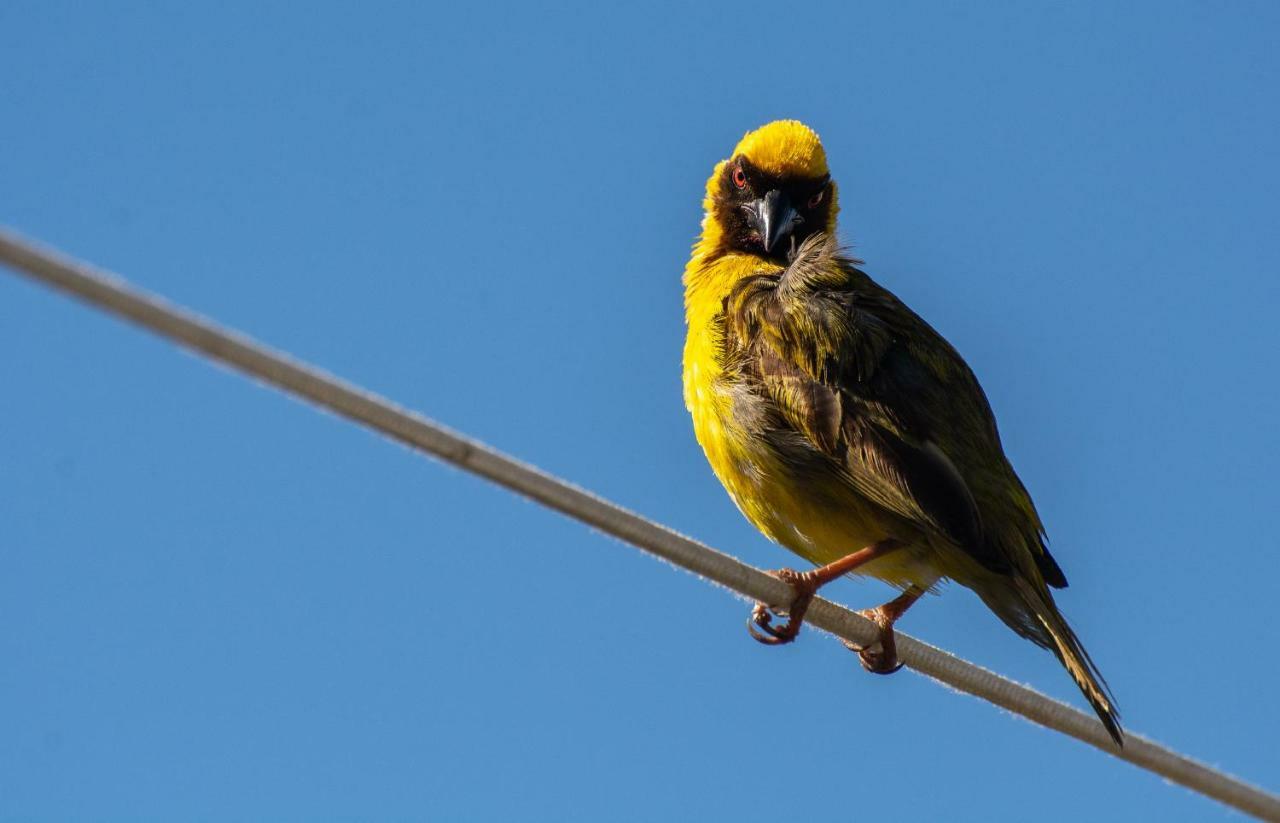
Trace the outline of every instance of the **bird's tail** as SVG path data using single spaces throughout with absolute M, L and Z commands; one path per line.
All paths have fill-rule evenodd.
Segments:
M 985 587 L 980 596 L 995 613 L 1017 633 L 1052 651 L 1069 673 L 1117 745 L 1123 747 L 1123 734 L 1116 705 L 1109 688 L 1097 667 L 1059 610 L 1046 586 L 1033 583 L 1016 574 L 1012 579 L 1005 578 L 1005 586 Z

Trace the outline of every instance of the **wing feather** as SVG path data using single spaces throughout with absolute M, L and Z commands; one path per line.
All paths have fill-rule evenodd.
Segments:
M 786 423 L 836 463 L 861 495 L 919 527 L 944 535 L 992 571 L 1007 572 L 1021 547 L 1028 548 L 1049 585 L 1065 585 L 1065 579 L 1044 546 L 1042 526 L 1029 496 L 1004 457 L 991 409 L 975 377 L 956 351 L 917 315 L 841 256 L 830 237 L 815 234 L 801 245 L 787 269 L 777 274 L 763 274 L 741 281 L 724 303 L 725 349 L 736 366 L 755 381 Z

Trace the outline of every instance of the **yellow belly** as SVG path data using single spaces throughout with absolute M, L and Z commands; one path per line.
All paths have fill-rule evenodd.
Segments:
M 913 585 L 929 588 L 941 576 L 936 568 L 937 556 L 921 534 L 859 494 L 835 467 L 797 472 L 759 432 L 749 430 L 750 421 L 735 415 L 734 387 L 726 383 L 714 358 L 699 358 L 703 345 L 692 339 L 686 348 L 685 393 L 696 435 L 714 471 L 742 513 L 769 538 L 816 564 L 825 564 L 891 536 L 907 542 L 907 547 L 859 568 L 858 572 L 904 588 Z
M 903 587 L 914 585 L 928 588 L 951 569 L 940 569 L 949 552 L 930 546 L 924 534 L 859 495 L 833 464 L 827 472 L 819 468 L 799 475 L 754 428 L 750 414 L 735 414 L 735 388 L 723 372 L 720 360 L 722 341 L 717 315 L 734 283 L 756 273 L 781 270 L 780 266 L 747 255 L 728 255 L 707 266 L 697 250 L 685 273 L 688 333 L 684 353 L 684 394 L 697 437 L 714 471 L 742 513 L 768 537 L 814 563 L 825 564 L 892 535 L 908 546 L 861 567 L 858 572 Z

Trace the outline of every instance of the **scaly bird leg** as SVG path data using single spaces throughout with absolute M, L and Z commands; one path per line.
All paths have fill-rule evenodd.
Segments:
M 897 658 L 894 624 L 925 591 L 921 587 L 912 586 L 897 598 L 876 608 L 863 610 L 858 613 L 877 624 L 880 634 L 878 641 L 870 646 L 860 646 L 849 641 L 843 641 L 849 649 L 858 653 L 862 666 L 869 672 L 880 674 L 891 674 L 903 667 Z M 877 645 L 880 651 L 874 650 Z
M 902 546 L 901 542 L 893 538 L 888 538 L 826 565 L 802 573 L 786 568 L 769 572 L 789 584 L 795 592 L 790 604 L 784 609 L 778 609 L 757 601 L 748 624 L 748 630 L 754 639 L 768 645 L 779 645 L 793 641 L 798 634 L 806 611 L 816 592 L 824 585 L 852 571 L 862 565 Z M 773 626 L 774 615 L 787 617 L 786 621 L 777 626 Z

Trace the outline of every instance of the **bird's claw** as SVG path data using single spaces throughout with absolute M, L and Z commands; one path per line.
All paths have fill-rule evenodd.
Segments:
M 885 653 L 880 642 L 865 646 L 847 640 L 843 642 L 846 647 L 857 654 L 863 668 L 868 672 L 883 675 L 893 674 L 902 668 L 904 664 L 898 661 L 896 651 L 891 654 Z M 875 648 L 881 646 L 880 651 Z
M 905 665 L 898 660 L 892 623 L 887 623 L 883 614 L 877 609 L 859 611 L 858 613 L 880 626 L 880 635 L 876 642 L 865 646 L 847 640 L 843 641 L 846 647 L 858 654 L 861 665 L 867 672 L 883 675 L 893 674 Z
M 890 675 L 900 670 L 904 664 L 899 661 L 895 653 L 891 655 L 882 651 L 878 652 L 870 649 L 866 649 L 859 652 L 859 659 L 862 666 L 868 672 L 881 675 Z
M 781 645 L 794 641 L 800 630 L 805 613 L 814 593 L 813 588 L 805 576 L 790 569 L 781 569 L 770 573 L 792 586 L 795 595 L 790 605 L 785 609 L 779 609 L 758 601 L 753 608 L 747 627 L 750 634 L 755 640 L 766 645 Z M 785 617 L 785 621 L 775 625 L 774 617 Z
M 747 624 L 748 631 L 755 640 L 766 645 L 780 645 L 793 641 L 798 633 L 798 624 L 788 616 L 785 621 L 776 626 L 772 624 L 775 613 L 771 607 L 761 602 L 757 602 L 753 608 L 751 617 Z

